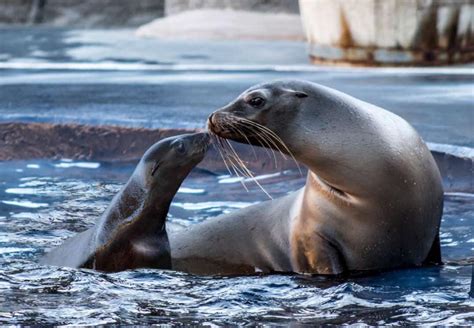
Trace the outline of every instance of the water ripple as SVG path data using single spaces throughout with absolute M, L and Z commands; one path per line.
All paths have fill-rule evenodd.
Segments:
M 41 266 L 35 263 L 42 252 L 59 244 L 66 238 L 91 226 L 100 215 L 131 172 L 133 167 L 105 167 L 100 165 L 93 169 L 83 165 L 72 165 L 66 168 L 54 164 L 75 162 L 64 160 L 60 162 L 34 162 L 42 169 L 26 174 L 16 171 L 18 167 L 27 168 L 28 162 L 1 164 L 0 169 L 6 180 L 0 192 L 3 204 L 0 211 L 0 325 L 87 325 L 128 324 L 141 325 L 174 323 L 178 325 L 289 325 L 361 324 L 374 325 L 412 325 L 416 323 L 431 325 L 471 325 L 474 321 L 474 301 L 468 297 L 471 267 L 453 264 L 440 267 L 393 271 L 370 276 L 361 276 L 348 279 L 290 275 L 257 275 L 241 277 L 204 277 L 171 271 L 144 269 L 108 274 L 86 270 Z M 176 197 L 170 212 L 169 223 L 184 227 L 232 209 L 245 207 L 257 201 L 264 201 L 266 196 L 258 191 L 247 193 L 237 181 L 221 184 L 222 177 L 197 174 L 189 177 Z M 462 195 L 447 195 L 441 235 L 444 258 L 454 263 L 472 255 L 474 228 L 474 211 L 469 197 Z M 260 178 L 266 189 L 276 197 L 284 195 L 289 189 L 296 190 L 305 182 L 297 171 Z M 19 204 L 47 204 L 47 207 L 17 206 Z

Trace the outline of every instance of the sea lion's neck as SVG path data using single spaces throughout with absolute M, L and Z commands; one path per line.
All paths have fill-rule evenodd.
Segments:
M 178 188 L 167 188 L 167 186 L 152 186 L 144 197 L 143 204 L 140 210 L 139 217 L 153 218 L 153 220 L 147 220 L 146 229 L 155 230 L 159 230 L 166 225 L 166 221 L 167 215 L 173 198 L 176 193 Z
M 359 108 L 353 104 L 348 104 L 342 100 L 335 105 L 328 101 L 322 105 L 327 106 L 328 110 L 320 111 L 305 109 L 296 120 L 295 125 L 298 129 L 281 129 L 282 138 L 294 155 L 297 161 L 303 164 L 325 184 L 337 191 L 356 196 L 366 196 L 380 187 L 377 179 L 366 179 L 370 175 L 385 169 L 386 165 L 394 156 L 390 141 L 378 122 L 384 120 L 380 118 L 387 115 L 382 109 L 370 110 Z
M 101 244 L 108 239 L 112 231 L 122 222 L 133 216 L 143 205 L 143 198 L 145 194 L 145 189 L 139 181 L 138 181 L 132 176 L 129 180 L 115 196 L 107 209 L 102 216 L 96 227 L 98 234 L 96 238 L 98 243 Z

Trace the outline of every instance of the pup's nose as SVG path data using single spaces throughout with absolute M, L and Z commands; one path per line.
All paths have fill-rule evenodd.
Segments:
M 210 142 L 210 137 L 209 133 L 205 132 L 200 132 L 202 133 L 198 133 L 198 138 L 195 139 L 197 144 L 204 146 L 208 145 Z
M 205 143 L 209 143 L 210 139 L 210 137 L 209 133 L 205 132 L 202 133 L 202 138 L 201 140 Z

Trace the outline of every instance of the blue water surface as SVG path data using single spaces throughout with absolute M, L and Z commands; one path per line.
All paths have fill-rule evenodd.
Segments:
M 36 263 L 45 251 L 60 244 L 64 239 L 90 227 L 101 214 L 133 170 L 133 164 L 80 162 L 67 160 L 0 162 L 0 325 L 60 324 L 85 325 L 113 323 L 130 324 L 172 323 L 179 325 L 202 324 L 217 325 L 262 323 L 278 325 L 350 324 L 363 323 L 373 325 L 395 324 L 474 325 L 474 301 L 468 297 L 472 269 L 464 260 L 473 258 L 474 240 L 474 195 L 469 193 L 450 193 L 445 195 L 445 208 L 441 230 L 441 238 L 444 266 L 394 271 L 345 279 L 290 275 L 260 275 L 241 277 L 201 277 L 177 272 L 146 269 L 107 274 L 86 270 L 41 266 Z M 201 128 L 210 112 L 226 104 L 251 85 L 273 79 L 290 78 L 306 79 L 332 87 L 392 111 L 409 121 L 427 142 L 460 147 L 474 147 L 474 81 L 473 66 L 421 68 L 343 68 L 314 66 L 309 64 L 305 43 L 276 41 L 180 41 L 137 38 L 132 30 L 73 30 L 53 28 L 0 28 L 0 121 L 100 124 L 158 128 Z M 248 194 L 236 178 L 196 171 L 186 181 L 174 200 L 169 216 L 170 228 L 178 229 L 266 199 L 266 195 L 250 183 Z M 302 186 L 304 179 L 296 172 L 289 171 L 261 177 L 261 184 L 276 198 Z
M 84 324 L 127 323 L 131 324 L 172 323 L 187 325 L 200 323 L 229 324 L 261 323 L 284 324 L 363 323 L 375 325 L 390 324 L 472 324 L 474 320 L 474 301 L 468 297 L 472 269 L 462 261 L 472 257 L 474 246 L 474 211 L 472 194 L 450 194 L 445 196 L 445 210 L 441 230 L 443 258 L 447 264 L 439 267 L 401 270 L 345 279 L 291 275 L 260 275 L 241 277 L 203 277 L 177 272 L 144 269 L 108 274 L 85 270 L 41 266 L 36 263 L 43 252 L 61 243 L 64 239 L 91 226 L 104 210 L 114 195 L 132 172 L 135 165 L 63 161 L 20 161 L 0 163 L 0 175 L 5 178 L 0 185 L 0 324 Z M 266 195 L 250 182 L 248 194 L 235 177 L 213 175 L 202 171 L 194 171 L 188 178 L 176 196 L 170 211 L 170 225 L 175 229 L 202 221 L 221 213 L 243 207 L 266 199 Z M 282 196 L 304 184 L 304 178 L 296 171 L 287 171 L 261 177 L 260 181 L 273 197 Z

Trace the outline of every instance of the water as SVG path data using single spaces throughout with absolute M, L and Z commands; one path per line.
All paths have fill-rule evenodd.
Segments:
M 448 264 L 442 267 L 402 270 L 345 279 L 289 275 L 278 275 L 235 277 L 201 277 L 178 272 L 143 269 L 110 274 L 75 269 L 40 266 L 36 262 L 44 251 L 61 243 L 63 239 L 91 226 L 133 170 L 134 165 L 64 161 L 21 161 L 0 163 L 0 174 L 4 179 L 0 185 L 0 324 L 94 324 L 117 323 L 128 324 L 173 323 L 186 325 L 193 324 L 242 324 L 255 322 L 277 324 L 300 323 L 322 324 L 363 323 L 374 325 L 423 323 L 443 325 L 448 324 L 466 325 L 474 323 L 474 300 L 468 298 L 472 267 L 462 264 L 463 259 L 472 258 L 474 247 L 474 211 L 472 194 L 453 194 L 445 196 L 445 210 L 441 230 L 443 258 Z M 175 229 L 202 221 L 210 217 L 264 200 L 266 196 L 249 182 L 250 192 L 246 192 L 237 180 L 226 176 L 213 175 L 203 171 L 194 171 L 187 179 L 174 199 L 169 220 Z M 287 171 L 261 177 L 260 181 L 275 198 L 303 185 L 304 180 L 296 171 Z
M 75 269 L 40 266 L 37 261 L 44 251 L 60 244 L 63 240 L 92 225 L 133 170 L 134 165 L 63 161 L 34 161 L 0 162 L 0 324 L 144 324 L 173 322 L 177 324 L 241 324 L 250 323 L 287 324 L 364 323 L 373 325 L 398 324 L 474 325 L 474 301 L 468 297 L 472 269 L 462 261 L 474 256 L 474 194 L 446 194 L 441 234 L 443 257 L 447 264 L 441 267 L 393 271 L 370 276 L 344 279 L 290 275 L 231 277 L 200 277 L 177 272 L 144 269 L 110 274 Z M 0 122 L 11 121 L 59 123 L 110 124 L 155 128 L 193 128 L 202 126 L 210 112 L 226 104 L 251 85 L 272 79 L 289 78 L 306 79 L 332 87 L 393 111 L 411 123 L 427 142 L 445 144 L 464 156 L 472 156 L 474 116 L 473 105 L 474 67 L 374 69 L 327 68 L 309 65 L 303 42 L 230 41 L 169 41 L 135 38 L 132 30 L 87 31 L 33 27 L 29 28 L 0 28 Z M 232 177 L 212 175 L 197 171 L 188 177 L 170 208 L 170 227 L 177 229 L 266 199 L 266 195 L 250 184 L 250 194 Z M 289 171 L 265 177 L 260 181 L 274 197 L 281 196 L 305 183 L 297 172 Z

